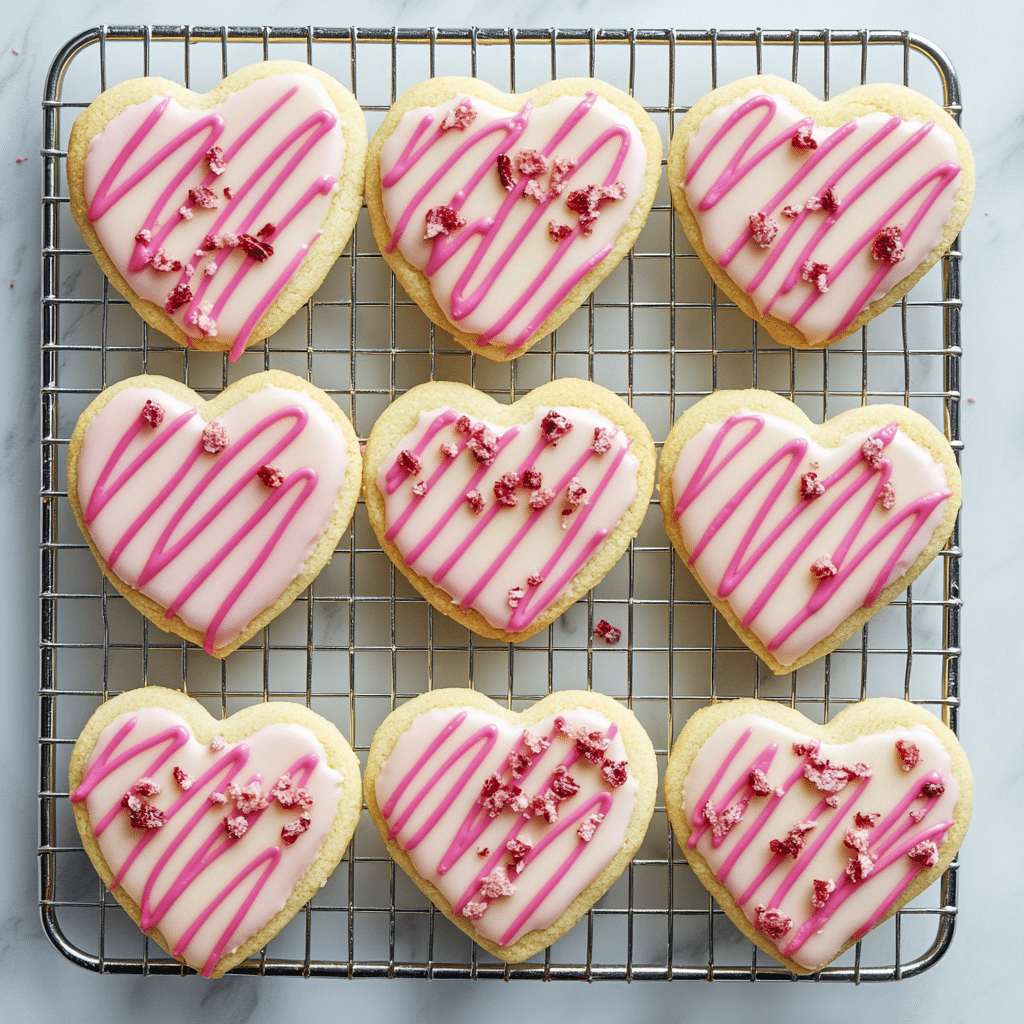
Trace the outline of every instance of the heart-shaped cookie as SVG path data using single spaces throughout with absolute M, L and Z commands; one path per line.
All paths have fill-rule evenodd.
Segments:
M 613 269 L 633 244 L 651 208 L 660 178 L 662 149 L 659 132 L 642 107 L 626 94 L 596 79 L 564 79 L 512 96 L 473 78 L 436 78 L 407 91 L 392 108 L 370 143 L 366 195 L 375 238 L 400 282 L 433 322 L 451 333 L 459 343 L 496 361 L 515 358 L 559 326 Z
M 810 973 L 823 967 L 936 880 L 951 862 L 967 830 L 973 797 L 968 762 L 954 734 L 932 714 L 906 701 L 874 697 L 847 708 L 826 726 L 815 724 L 793 709 L 770 701 L 739 699 L 700 710 L 688 720 L 672 750 L 665 776 L 666 811 L 692 868 L 735 924 L 756 944 L 797 973 Z
M 369 752 L 364 787 L 368 809 L 393 858 L 450 920 L 495 956 L 512 963 L 527 959 L 566 932 L 614 882 L 641 843 L 653 812 L 657 773 L 652 743 L 631 712 L 610 698 L 591 691 L 556 692 L 517 715 L 472 690 L 446 689 L 423 694 L 394 711 L 378 729 Z
M 329 76 L 308 65 L 290 61 L 273 61 L 242 68 L 204 96 L 161 78 L 134 79 L 107 90 L 77 118 L 70 138 L 67 167 L 71 209 L 81 232 L 109 278 L 146 321 L 184 346 L 229 351 L 232 359 L 279 328 L 317 289 L 346 243 L 361 207 L 367 141 L 364 116 L 350 92 Z
M 130 690 L 103 704 L 91 718 L 73 750 L 69 773 L 71 800 L 84 847 L 101 878 L 140 927 L 173 956 L 208 977 L 218 977 L 265 945 L 322 885 L 345 852 L 361 811 L 360 763 L 334 725 L 297 703 L 261 703 L 219 722 L 183 693 L 157 687 Z
M 245 377 L 208 402 L 178 382 L 155 376 L 132 377 L 102 392 L 81 415 L 68 449 L 68 495 L 73 511 L 105 575 L 128 600 L 159 627 L 202 645 L 215 657 L 225 657 L 291 603 L 331 558 L 338 540 L 349 522 L 362 485 L 359 443 L 347 418 L 327 395 L 300 378 L 277 370 Z
M 950 537 L 960 503 L 960 477 L 954 454 L 942 434 L 921 416 L 901 406 L 879 405 L 850 410 L 816 427 L 797 406 L 767 391 L 717 392 L 693 406 L 676 422 L 662 450 L 658 485 L 665 525 L 672 543 L 716 607 L 740 636 L 777 674 L 800 667 L 833 650 L 915 579 Z
M 940 107 L 917 92 L 895 85 L 860 86 L 824 103 L 799 86 L 772 76 L 757 76 L 717 89 L 694 105 L 681 121 L 670 146 L 668 173 L 674 206 L 690 241 L 720 288 L 779 342 L 794 347 L 822 347 L 853 332 L 902 297 L 948 249 L 967 217 L 974 189 L 974 167 L 970 147 L 953 119 Z
M 517 643 L 544 628 L 603 577 L 625 550 L 645 515 L 653 483 L 655 452 L 649 431 L 628 405 L 611 392 L 590 382 L 565 378 L 536 389 L 509 407 L 465 385 L 437 381 L 418 386 L 396 400 L 376 422 L 365 447 L 365 498 L 370 521 L 385 552 L 433 606 L 485 636 Z

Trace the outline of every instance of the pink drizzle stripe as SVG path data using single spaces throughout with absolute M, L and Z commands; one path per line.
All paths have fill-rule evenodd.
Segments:
M 947 489 L 928 492 L 892 515 L 874 533 L 866 534 L 866 523 L 892 473 L 892 461 L 882 457 L 879 468 L 873 468 L 857 453 L 822 482 L 826 493 L 812 501 L 804 501 L 793 507 L 748 556 L 748 550 L 777 502 L 792 494 L 799 486 L 799 473 L 809 442 L 799 438 L 766 455 L 753 475 L 740 481 L 698 541 L 687 563 L 692 567 L 718 531 L 726 525 L 758 483 L 778 467 L 781 475 L 752 519 L 716 591 L 718 596 L 726 599 L 756 567 L 766 561 L 778 566 L 743 618 L 743 628 L 748 628 L 816 537 L 838 515 L 854 512 L 851 526 L 831 559 L 840 571 L 833 578 L 819 583 L 803 608 L 765 644 L 768 650 L 776 650 L 798 629 L 830 601 L 864 561 L 885 545 L 890 549 L 885 562 L 865 594 L 861 606 L 868 607 L 878 599 L 901 556 L 927 523 L 930 515 L 953 493 Z M 724 423 L 680 496 L 674 512 L 677 521 L 764 429 L 765 417 L 755 413 L 734 413 Z M 800 518 L 809 520 L 806 531 L 789 551 L 779 551 L 778 544 L 787 527 Z M 898 426 L 895 422 L 871 434 L 887 446 L 895 436 Z M 841 482 L 859 467 L 864 468 L 843 491 L 834 494 Z

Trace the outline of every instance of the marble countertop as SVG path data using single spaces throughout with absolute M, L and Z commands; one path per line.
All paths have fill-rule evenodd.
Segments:
M 6 327 L 0 343 L 8 370 L 0 379 L 0 477 L 9 499 L 0 532 L 10 582 L 0 593 L 8 647 L 3 732 L 10 830 L 0 849 L 7 884 L 0 891 L 0 986 L 10 1020 L 62 1019 L 75 1015 L 86 1021 L 288 1021 L 300 1013 L 450 1021 L 550 1019 L 567 1012 L 596 1020 L 663 1021 L 723 1010 L 733 1019 L 855 1019 L 866 1014 L 885 1019 L 963 1021 L 997 1019 L 1015 1004 L 1020 938 L 1015 910 L 1024 898 L 1018 852 L 1024 843 L 1022 824 L 1020 714 L 1024 710 L 1014 636 L 1019 629 L 1019 600 L 1012 587 L 1023 559 L 1008 539 L 1020 528 L 1017 509 L 1024 497 L 1024 404 L 1020 401 L 1024 351 L 1009 301 L 1020 291 L 1024 130 L 1024 82 L 1015 50 L 1024 30 L 1024 8 L 1010 0 L 981 0 L 968 14 L 934 2 L 866 0 L 853 9 L 825 10 L 790 1 L 767 4 L 721 0 L 709 22 L 696 22 L 683 5 L 656 0 L 630 11 L 606 0 L 570 2 L 559 7 L 516 0 L 502 8 L 459 0 L 348 5 L 312 0 L 301 6 L 262 0 L 164 5 L 146 2 L 29 3 L 8 11 L 0 35 L 0 92 L 6 114 L 0 134 L 0 164 L 6 200 L 0 208 L 0 316 Z M 959 74 L 965 109 L 963 127 L 973 146 L 979 180 L 973 213 L 964 231 L 963 390 L 964 486 L 962 588 L 964 599 L 960 734 L 976 777 L 974 821 L 962 851 L 956 935 L 946 956 L 920 977 L 879 985 L 633 983 L 567 984 L 312 980 L 229 977 L 212 984 L 199 978 L 99 976 L 72 965 L 53 948 L 41 929 L 38 907 L 37 842 L 39 507 L 39 226 L 41 107 L 45 75 L 59 46 L 80 31 L 100 23 L 290 24 L 297 20 L 313 24 L 561 27 L 792 28 L 904 28 L 931 40 L 949 55 Z

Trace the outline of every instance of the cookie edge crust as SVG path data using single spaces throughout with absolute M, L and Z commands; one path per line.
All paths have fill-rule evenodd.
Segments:
M 967 219 L 975 188 L 975 167 L 970 144 L 953 118 L 941 107 L 922 94 L 901 85 L 875 84 L 855 87 L 825 102 L 799 85 L 773 75 L 745 77 L 704 95 L 680 120 L 670 143 L 667 172 L 672 204 L 686 236 L 716 285 L 779 344 L 798 349 L 822 349 L 852 334 L 905 296 L 950 248 Z M 783 96 L 801 112 L 813 117 L 821 127 L 835 127 L 850 119 L 877 111 L 899 115 L 906 120 L 933 120 L 954 139 L 962 169 L 961 187 L 939 243 L 912 274 L 867 306 L 842 333 L 818 343 L 809 343 L 799 328 L 771 315 L 761 315 L 752 299 L 706 250 L 698 223 L 686 200 L 683 186 L 686 170 L 686 147 L 702 121 L 716 109 L 734 102 L 754 89 Z
M 784 956 L 765 934 L 755 929 L 726 887 L 718 881 L 699 852 L 686 846 L 692 830 L 683 809 L 683 785 L 695 757 L 715 731 L 728 720 L 746 714 L 756 715 L 829 743 L 843 744 L 868 734 L 921 724 L 930 728 L 949 754 L 952 772 L 961 793 L 954 810 L 954 821 L 939 849 L 939 861 L 934 867 L 923 869 L 884 916 L 875 924 L 876 928 L 931 885 L 945 872 L 963 842 L 971 817 L 973 797 L 972 777 L 968 760 L 955 734 L 936 716 L 911 702 L 895 698 L 877 697 L 863 700 L 847 707 L 824 726 L 814 722 L 787 705 L 753 698 L 726 700 L 700 709 L 685 723 L 670 752 L 663 785 L 666 811 L 677 841 L 699 880 L 748 939 L 796 974 L 815 974 L 840 957 L 859 940 L 850 938 L 831 959 L 815 968 L 807 968 Z
M 324 87 L 339 116 L 345 150 L 338 184 L 319 235 L 309 248 L 301 264 L 250 333 L 245 350 L 253 348 L 282 327 L 318 289 L 348 242 L 362 206 L 368 141 L 365 118 L 353 94 L 333 77 L 311 65 L 285 59 L 251 64 L 232 73 L 207 93 L 196 93 L 170 80 L 151 76 L 131 79 L 106 89 L 74 122 L 69 140 L 66 172 L 72 214 L 85 241 L 107 278 L 147 323 L 182 346 L 201 351 L 230 351 L 235 342 L 211 338 L 191 339 L 161 306 L 139 296 L 110 260 L 88 216 L 84 190 L 84 167 L 90 141 L 124 110 L 158 95 L 169 95 L 186 109 L 209 109 L 252 82 L 282 74 L 306 74 Z
M 283 701 L 252 705 L 222 720 L 214 719 L 201 704 L 179 691 L 151 685 L 123 692 L 103 703 L 92 715 L 75 744 L 69 764 L 69 793 L 74 793 L 84 778 L 85 766 L 103 730 L 121 714 L 155 706 L 177 713 L 187 722 L 197 741 L 206 745 L 218 733 L 231 743 L 241 742 L 267 725 L 283 722 L 299 725 L 311 731 L 326 751 L 328 765 L 343 776 L 335 819 L 318 855 L 294 889 L 282 909 L 269 920 L 260 931 L 218 960 L 210 978 L 217 978 L 258 951 L 285 926 L 326 881 L 345 853 L 359 820 L 362 804 L 360 761 L 340 732 L 331 722 L 302 705 Z M 72 805 L 76 824 L 87 854 L 105 886 L 109 887 L 115 875 L 101 853 L 84 800 Z M 119 885 L 110 892 L 140 928 L 141 912 L 137 902 Z M 145 932 L 171 956 L 170 946 L 157 927 Z
M 326 393 L 299 377 L 281 370 L 270 370 L 240 378 L 208 401 L 181 383 L 158 375 L 140 375 L 123 380 L 102 391 L 81 414 L 68 446 L 67 463 L 67 494 L 77 523 L 105 577 L 132 605 L 163 632 L 172 633 L 203 648 L 206 634 L 186 624 L 177 614 L 165 619 L 166 608 L 125 582 L 110 569 L 98 549 L 84 520 L 78 489 L 78 461 L 88 426 L 105 405 L 120 391 L 131 388 L 155 388 L 195 407 L 205 422 L 210 422 L 249 395 L 268 385 L 304 393 L 318 403 L 339 427 L 345 439 L 349 460 L 344 485 L 338 497 L 332 517 L 298 576 L 285 588 L 274 602 L 253 618 L 236 638 L 226 645 L 214 649 L 212 656 L 223 659 L 248 640 L 288 607 L 330 561 L 339 540 L 351 521 L 362 487 L 362 458 L 358 439 L 348 418 Z
M 509 406 L 467 385 L 434 380 L 414 387 L 394 401 L 376 421 L 367 440 L 363 464 L 365 504 L 370 523 L 385 554 L 431 606 L 479 635 L 516 644 L 542 631 L 598 583 L 622 557 L 644 520 L 653 490 L 657 455 L 649 430 L 632 408 L 612 391 L 587 381 L 574 378 L 561 378 L 538 387 Z M 622 428 L 635 441 L 629 451 L 638 459 L 637 494 L 620 521 L 571 582 L 565 593 L 542 613 L 530 626 L 513 634 L 494 627 L 477 609 L 460 610 L 449 594 L 407 565 L 396 544 L 386 538 L 385 503 L 375 480 L 383 460 L 415 426 L 420 413 L 446 405 L 474 417 L 485 419 L 503 427 L 529 422 L 535 409 L 543 406 L 591 409 Z
M 473 689 L 447 688 L 423 693 L 393 711 L 378 728 L 371 743 L 363 779 L 365 801 L 371 817 L 392 858 L 447 919 L 495 957 L 509 963 L 519 963 L 545 949 L 573 927 L 613 884 L 641 846 L 653 814 L 657 792 L 657 764 L 652 742 L 632 711 L 617 700 L 595 691 L 571 690 L 554 692 L 521 712 L 513 712 Z M 512 724 L 528 727 L 548 715 L 580 707 L 595 711 L 616 724 L 625 747 L 630 771 L 640 786 L 622 847 L 589 886 L 577 895 L 560 917 L 547 928 L 531 931 L 512 944 L 504 948 L 479 934 L 470 919 L 454 915 L 446 897 L 428 880 L 419 875 L 407 853 L 393 840 L 387 840 L 388 828 L 376 799 L 376 777 L 397 743 L 416 718 L 435 708 L 466 708 L 481 710 Z
M 366 203 L 374 236 L 381 252 L 400 283 L 431 322 L 451 334 L 456 341 L 470 352 L 501 363 L 518 358 L 555 330 L 574 312 L 605 277 L 609 276 L 632 247 L 648 217 L 660 183 L 663 148 L 660 132 L 646 111 L 635 99 L 603 80 L 591 78 L 559 78 L 523 93 L 506 93 L 478 79 L 452 76 L 430 79 L 406 91 L 392 107 L 369 143 L 366 180 Z M 527 99 L 539 107 L 560 96 L 580 95 L 594 91 L 630 118 L 640 134 L 646 150 L 646 167 L 643 191 L 610 253 L 580 281 L 525 342 L 512 349 L 500 344 L 477 345 L 478 335 L 465 332 L 451 322 L 435 298 L 426 275 L 406 260 L 397 247 L 388 252 L 392 234 L 384 214 L 379 152 L 405 114 L 420 107 L 433 107 L 464 94 L 510 111 L 518 111 Z
M 962 500 L 960 471 L 948 441 L 928 419 L 903 406 L 884 404 L 861 406 L 841 413 L 822 424 L 814 424 L 799 407 L 770 391 L 750 390 L 713 392 L 682 414 L 670 430 L 660 455 L 657 490 L 665 530 L 680 559 L 710 600 L 744 644 L 777 675 L 791 673 L 838 648 L 878 612 L 906 589 L 942 550 L 952 534 Z M 847 435 L 898 420 L 900 429 L 918 446 L 929 452 L 945 473 L 948 487 L 953 493 L 947 501 L 945 512 L 927 545 L 907 572 L 884 588 L 872 606 L 859 608 L 833 631 L 791 664 L 781 664 L 752 631 L 745 629 L 726 599 L 720 598 L 708 588 L 688 562 L 689 554 L 673 512 L 678 499 L 673 490 L 672 476 L 678 458 L 686 442 L 707 425 L 717 424 L 742 408 L 788 420 L 807 433 L 810 439 L 825 448 L 836 448 Z

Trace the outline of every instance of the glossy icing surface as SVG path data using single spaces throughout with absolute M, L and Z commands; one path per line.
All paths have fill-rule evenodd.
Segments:
M 156 388 L 126 388 L 115 395 L 88 424 L 78 462 L 78 491 L 85 525 L 107 566 L 127 583 L 204 633 L 207 652 L 227 645 L 299 575 L 334 514 L 349 463 L 347 440 L 339 427 L 319 404 L 303 392 L 268 386 L 251 393 L 216 419 L 229 440 L 225 449 L 213 455 L 202 446 L 206 423 L 194 407 Z M 158 427 L 149 426 L 141 416 L 147 401 L 159 405 L 165 413 Z M 282 473 L 281 486 L 270 487 L 256 474 L 268 464 Z
M 781 664 L 792 664 L 861 607 L 871 606 L 884 588 L 905 573 L 929 543 L 951 495 L 943 468 L 895 425 L 849 435 L 836 449 L 824 448 L 812 442 L 800 428 L 783 418 L 741 410 L 720 423 L 707 425 L 686 442 L 672 471 L 672 492 L 676 500 L 675 514 L 689 556 L 688 563 L 708 590 L 727 601 L 745 628 L 757 635 Z M 812 471 L 824 490 L 810 501 L 801 495 L 802 477 Z M 832 578 L 816 579 L 810 567 L 826 555 L 838 571 Z M 877 467 L 865 460 L 861 448 L 870 437 L 882 441 Z M 887 510 L 884 490 L 891 485 L 893 504 Z
M 376 482 L 385 503 L 386 536 L 396 544 L 407 565 L 452 596 L 461 609 L 475 608 L 494 626 L 513 633 L 527 627 L 570 588 L 574 578 L 613 530 L 636 497 L 638 462 L 629 451 L 631 439 L 597 412 L 578 408 L 556 408 L 574 427 L 555 444 L 546 442 L 541 424 L 552 408 L 540 406 L 527 424 L 503 428 L 474 418 L 494 433 L 496 454 L 491 466 L 480 463 L 468 446 L 471 437 L 457 428 L 460 413 L 448 407 L 421 413 L 416 426 L 381 463 Z M 514 508 L 498 502 L 494 485 L 507 473 L 521 475 L 532 468 L 540 472 L 544 487 L 554 492 L 550 504 L 538 510 L 529 502 L 536 489 L 516 487 Z M 576 479 L 586 490 L 586 503 L 565 515 L 570 485 Z M 406 473 L 397 462 L 403 450 L 414 453 L 423 465 L 417 474 Z M 609 431 L 609 449 L 601 455 L 593 448 L 597 429 Z M 480 511 L 475 513 L 465 494 L 477 490 L 484 501 Z M 524 592 L 516 605 L 511 605 L 509 591 L 520 587 Z M 440 450 L 443 444 L 454 445 L 455 456 L 447 456 Z M 420 497 L 413 488 L 425 482 L 427 492 Z
M 838 128 L 821 128 L 781 96 L 754 92 L 712 112 L 700 125 L 687 146 L 685 190 L 687 202 L 698 222 L 705 248 L 761 310 L 796 326 L 811 344 L 822 344 L 849 326 L 865 307 L 915 271 L 942 237 L 962 181 L 954 139 L 934 122 L 912 122 L 878 112 L 859 117 Z M 906 256 L 894 265 L 872 256 L 872 243 L 881 230 L 898 226 Z M 766 249 L 753 241 L 749 216 L 760 213 L 772 218 L 779 231 Z M 827 290 L 822 292 L 801 274 L 807 261 L 828 265 Z M 841 203 L 835 211 L 804 209 L 806 202 L 825 193 L 831 187 Z M 797 149 L 790 141 L 800 128 L 810 128 L 817 148 Z M 787 206 L 797 210 L 791 217 L 782 212 Z
M 643 190 L 647 157 L 642 138 L 630 118 L 593 92 L 585 96 L 560 97 L 535 108 L 529 101 L 517 112 L 502 110 L 478 98 L 461 98 L 407 113 L 382 148 L 380 161 L 384 212 L 392 233 L 390 245 L 427 276 L 435 298 L 449 320 L 463 332 L 479 335 L 478 345 L 495 344 L 512 350 L 523 345 L 578 282 L 611 251 Z M 560 195 L 550 195 L 550 172 L 534 178 L 512 172 L 517 179 L 509 192 L 502 185 L 496 165 L 500 154 L 514 159 L 522 150 L 539 150 L 549 162 L 561 157 L 575 161 Z M 582 233 L 578 214 L 565 205 L 573 190 L 623 184 L 624 198 L 602 202 L 591 234 Z M 449 235 L 424 238 L 427 210 L 450 204 L 467 223 Z M 464 130 L 440 128 L 451 109 L 468 103 L 477 116 Z M 548 231 L 552 220 L 572 230 L 557 242 Z M 536 179 L 545 198 L 533 198 L 525 190 Z
M 148 707 L 119 716 L 100 735 L 86 765 L 82 783 L 70 798 L 75 802 L 85 800 L 94 834 L 114 877 L 140 908 L 142 929 L 159 928 L 173 954 L 208 977 L 219 959 L 260 931 L 282 907 L 317 856 L 336 814 L 343 778 L 327 764 L 324 749 L 310 730 L 287 722 L 268 725 L 241 743 L 226 743 L 219 751 L 198 742 L 182 717 L 162 708 Z M 281 830 L 301 817 L 300 807 L 285 808 L 274 799 L 264 808 L 243 815 L 229 795 L 225 803 L 211 801 L 211 794 L 225 794 L 232 782 L 244 788 L 258 781 L 265 796 L 285 774 L 312 797 L 308 828 L 290 844 L 282 841 Z M 153 780 L 162 791 L 144 800 L 164 813 L 165 823 L 159 828 L 133 828 L 121 800 L 141 778 Z M 248 828 L 238 840 L 228 835 L 224 818 L 243 816 Z M 173 768 L 181 768 L 193 781 L 186 790 L 174 779 Z
M 119 112 L 90 143 L 83 177 L 90 218 L 108 256 L 136 293 L 163 308 L 175 287 L 188 287 L 191 298 L 169 314 L 192 340 L 212 336 L 230 345 L 236 359 L 250 340 L 254 327 L 297 271 L 327 217 L 344 159 L 344 144 L 337 110 L 320 84 L 305 74 L 280 74 L 257 80 L 209 110 L 185 109 L 168 96 L 157 96 Z M 203 250 L 205 238 L 226 233 L 256 235 L 269 224 L 272 255 L 261 261 L 237 246 Z M 182 266 L 176 271 L 158 271 L 149 260 L 161 249 Z M 193 203 L 188 192 L 202 186 L 212 191 L 215 209 Z M 226 169 L 215 174 L 205 154 L 214 146 L 222 150 Z M 137 240 L 139 231 L 149 232 L 150 241 Z
M 698 850 L 719 882 L 727 887 L 751 923 L 757 919 L 757 906 L 782 914 L 778 934 L 771 936 L 781 953 L 811 970 L 827 962 L 849 939 L 861 937 L 882 918 L 926 864 L 908 854 L 923 841 L 940 845 L 951 824 L 959 793 L 946 750 L 930 729 L 921 725 L 866 735 L 842 746 L 818 741 L 755 715 L 741 715 L 722 724 L 699 750 L 684 784 L 684 810 L 693 830 L 687 845 Z M 805 773 L 821 760 L 854 768 L 863 775 L 850 778 L 835 793 L 820 789 Z M 739 806 L 743 816 L 721 836 L 716 836 L 704 813 L 709 800 L 717 816 Z M 865 876 L 854 882 L 847 872 L 849 862 L 858 857 L 857 839 L 863 841 L 870 865 Z M 806 825 L 796 853 L 771 851 L 771 840 L 785 840 L 797 824 Z M 916 765 L 904 771 L 896 742 L 911 742 L 921 754 Z M 762 770 L 772 791 L 758 796 L 748 779 L 754 769 Z M 815 880 L 836 886 L 820 908 L 814 905 Z M 936 783 L 944 791 L 932 796 L 921 788 Z M 874 824 L 857 820 L 857 814 L 875 816 Z M 812 748 L 797 754 L 793 745 L 810 744 Z M 866 836 L 849 836 L 850 829 L 866 832 Z M 838 803 L 834 808 L 825 803 L 830 796 Z
M 529 727 L 529 735 L 551 742 L 547 749 L 534 753 L 524 741 L 527 730 L 472 708 L 435 708 L 422 715 L 402 734 L 376 778 L 376 798 L 394 839 L 408 853 L 418 873 L 438 888 L 457 915 L 483 913 L 472 922 L 481 934 L 501 946 L 509 946 L 530 931 L 550 926 L 601 872 L 622 846 L 640 786 L 630 773 L 619 787 L 611 786 L 603 777 L 599 765 L 582 757 L 576 743 L 555 723 L 563 719 L 570 728 L 611 738 L 603 757 L 620 762 L 627 756 L 616 726 L 596 712 L 581 707 L 545 718 Z M 487 777 L 496 774 L 531 798 L 547 792 L 560 765 L 580 787 L 575 794 L 557 802 L 557 821 L 505 808 L 492 817 L 479 801 Z M 516 892 L 489 898 L 483 893 L 487 879 L 504 866 Z M 517 872 L 506 844 L 517 840 L 531 845 Z M 589 841 L 580 837 L 577 830 L 594 814 L 603 814 Z M 520 753 L 531 759 L 520 777 L 513 777 L 508 762 Z

